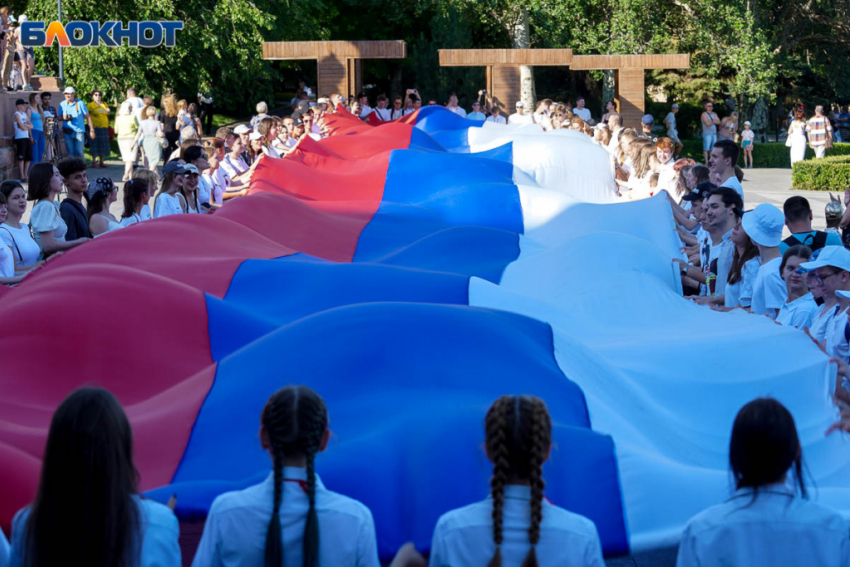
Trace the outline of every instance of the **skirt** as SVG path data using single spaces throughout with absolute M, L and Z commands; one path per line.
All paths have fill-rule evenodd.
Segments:
M 149 136 L 145 135 L 142 140 L 142 144 L 145 152 L 145 156 L 150 166 L 157 166 L 161 160 L 162 153 L 162 149 L 157 136 Z
M 118 140 L 118 143 L 121 154 L 121 160 L 126 163 L 128 162 L 133 163 L 138 159 L 138 146 L 133 150 L 134 138 L 123 138 Z
M 95 138 L 90 141 L 89 149 L 92 156 L 105 157 L 110 156 L 111 151 L 108 128 L 94 128 Z

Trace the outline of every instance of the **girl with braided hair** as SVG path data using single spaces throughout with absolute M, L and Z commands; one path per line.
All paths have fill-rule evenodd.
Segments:
M 595 525 L 588 519 L 551 504 L 543 496 L 542 464 L 548 459 L 551 448 L 551 420 L 545 403 L 535 396 L 503 396 L 493 403 L 485 418 L 485 445 L 487 456 L 493 464 L 490 499 L 448 512 L 439 519 L 433 538 L 429 566 L 434 567 L 469 565 L 495 567 L 604 566 L 600 542 Z
M 379 567 L 374 521 L 368 508 L 359 502 L 326 489 L 315 471 L 315 456 L 326 449 L 330 438 L 328 411 L 322 398 L 310 388 L 302 385 L 284 387 L 271 396 L 263 409 L 259 435 L 262 448 L 270 454 L 273 470 L 263 482 L 241 491 L 228 492 L 216 498 L 211 507 L 192 567 L 231 566 L 300 567 L 338 566 L 343 567 Z

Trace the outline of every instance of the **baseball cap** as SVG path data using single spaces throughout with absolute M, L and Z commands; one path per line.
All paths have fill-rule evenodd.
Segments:
M 850 271 L 850 251 L 842 246 L 825 246 L 820 250 L 820 254 L 814 261 L 803 263 L 799 267 L 808 271 L 812 271 L 818 268 L 829 266 L 843 270 Z M 841 297 L 850 297 L 849 295 Z
M 185 166 L 177 161 L 169 161 L 163 168 L 163 175 L 167 175 L 171 173 L 180 174 L 185 173 Z
M 843 212 L 842 207 L 840 203 L 835 201 L 831 201 L 825 205 L 825 218 L 833 220 L 842 218 Z
M 744 125 L 749 126 L 751 126 L 752 125 L 750 121 L 746 121 L 745 120 Z
M 330 102 L 328 98 L 326 97 L 321 97 L 317 100 L 318 104 L 329 104 Z
M 704 200 L 706 196 L 711 190 L 706 188 L 701 189 L 698 187 L 686 194 L 681 198 L 686 201 Z
M 645 124 L 653 124 L 654 122 L 654 118 L 651 114 L 647 114 L 642 117 L 642 123 Z
M 299 117 L 294 120 L 294 124 L 296 127 L 300 127 L 304 125 L 304 124 L 303 120 Z
M 65 94 L 75 94 L 75 92 L 76 92 L 74 88 L 69 86 L 70 87 L 66 87 L 63 92 Z
M 679 104 L 675 103 L 673 105 L 672 103 L 672 108 L 675 109 L 676 109 L 680 108 Z
M 263 139 L 263 135 L 258 132 L 255 131 L 250 134 L 249 139 L 249 140 L 253 141 L 254 140 L 258 140 Z
M 523 102 L 521 101 L 519 101 L 516 103 L 516 107 L 523 107 L 525 106 Z
M 780 209 L 773 205 L 765 203 L 758 206 L 754 209 L 744 214 L 742 220 L 742 227 L 753 242 L 766 247 L 776 247 L 781 243 L 783 228 L 785 224 L 785 217 L 783 213 Z
M 244 124 L 240 124 L 233 130 L 234 134 L 240 135 L 246 133 L 250 132 L 251 130 L 248 126 Z
M 18 105 L 24 105 L 28 103 L 23 99 L 17 99 L 15 103 L 16 107 Z
M 193 173 L 199 175 L 200 175 L 200 173 L 198 169 L 192 164 L 187 164 L 183 166 L 184 172 L 186 174 Z

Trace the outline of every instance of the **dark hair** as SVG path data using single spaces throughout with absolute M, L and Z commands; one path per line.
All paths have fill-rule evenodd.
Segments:
M 191 115 L 195 116 L 198 112 L 198 108 L 197 104 L 193 102 L 194 103 L 189 103 L 187 107 L 187 112 Z
M 805 498 L 807 494 L 802 475 L 802 451 L 793 416 L 781 403 L 772 398 L 758 398 L 744 405 L 736 416 L 732 430 L 729 452 L 729 460 L 737 489 L 750 488 L 754 489 L 753 500 L 760 488 L 783 480 L 789 469 L 793 466 L 797 484 L 801 495 Z
M 206 154 L 202 147 L 197 145 L 193 145 L 188 147 L 184 150 L 182 158 L 186 163 L 190 163 L 198 159 L 204 155 L 205 158 Z
M 0 205 L 4 205 L 7 203 L 7 199 L 5 194 L 1 191 L 0 192 Z
M 150 187 L 147 181 L 138 178 L 134 178 L 124 183 L 124 194 L 123 201 L 124 209 L 122 213 L 122 218 L 129 218 L 135 213 L 135 209 L 138 203 L 142 201 L 142 196 L 149 191 Z
M 799 196 L 793 196 L 786 200 L 783 205 L 783 211 L 786 218 L 786 222 L 795 222 L 803 220 L 806 220 L 812 211 L 809 202 L 805 197 Z
M 710 181 L 710 169 L 704 165 L 698 164 L 691 169 L 691 173 L 694 178 L 695 182 L 697 186 Z
M 16 180 L 7 180 L 0 183 L 0 193 L 2 193 L 5 199 L 8 199 L 10 195 L 15 189 L 20 188 L 23 190 L 25 190 L 23 186 L 20 181 Z
M 57 168 L 62 176 L 66 179 L 72 175 L 79 172 L 86 172 L 87 168 L 85 160 L 78 157 L 67 157 L 60 160 L 57 165 Z
M 795 245 L 788 248 L 783 255 L 779 270 L 780 275 L 782 275 L 785 267 L 789 259 L 795 257 L 800 257 L 807 260 L 812 254 L 812 249 L 805 245 L 801 244 L 799 245 Z
M 743 214 L 743 200 L 738 192 L 732 188 L 720 186 L 713 189 L 706 194 L 706 200 L 716 195 L 720 195 L 724 206 L 728 207 L 732 206 L 736 215 L 739 219 Z
M 264 566 L 269 567 L 280 567 L 283 563 L 283 546 L 279 512 L 283 494 L 283 470 L 285 457 L 304 456 L 306 460 L 307 475 L 306 488 L 309 504 L 303 539 L 302 567 L 314 567 L 318 565 L 319 535 L 318 515 L 315 506 L 315 494 L 316 480 L 314 460 L 328 426 L 328 413 L 323 399 L 308 386 L 290 386 L 278 390 L 269 398 L 262 412 L 261 423 L 268 437 L 273 461 L 274 494 L 272 514 L 266 537 Z
M 732 261 L 727 278 L 727 284 L 733 284 L 741 280 L 743 267 L 749 260 L 759 256 L 759 251 L 758 247 L 746 233 L 744 233 L 749 243 L 745 248 L 743 254 L 740 254 L 736 245 Z
M 523 567 L 537 567 L 536 546 L 540 537 L 540 526 L 542 519 L 542 502 L 545 483 L 542 477 L 542 466 L 548 455 L 551 445 L 551 420 L 545 403 L 535 396 L 502 396 L 490 407 L 485 420 L 486 449 L 493 466 L 491 481 L 493 536 L 497 549 L 487 567 L 502 567 L 501 545 L 503 540 L 503 516 L 505 487 L 511 478 L 527 479 L 531 488 L 531 524 L 529 530 L 530 551 L 523 563 Z
M 734 167 L 737 163 L 739 156 L 740 150 L 737 144 L 731 140 L 719 140 L 714 145 L 715 148 L 721 149 L 723 157 L 731 159 L 731 166 Z
M 377 97 L 377 101 L 388 101 L 387 97 L 383 94 L 382 94 Z
M 195 138 L 190 138 L 188 139 L 184 139 L 180 146 L 180 150 L 179 159 L 183 159 L 186 161 L 184 157 L 186 150 L 190 148 L 199 144 L 199 139 Z
M 25 537 L 26 565 L 42 567 L 81 565 L 92 567 L 129 567 L 137 562 L 141 542 L 140 515 L 132 496 L 136 494 L 138 473 L 133 463 L 133 446 L 132 431 L 125 412 L 112 394 L 102 388 L 80 388 L 69 395 L 58 407 L 52 418 L 44 453 L 39 489 L 27 520 Z
M 411 93 L 408 98 L 409 98 L 410 101 L 415 103 L 416 102 L 420 100 L 418 96 L 414 93 Z
M 40 162 L 34 164 L 31 168 L 29 175 L 29 180 L 27 194 L 27 200 L 36 201 L 43 199 L 48 198 L 50 193 L 50 183 L 53 176 L 53 164 L 48 162 Z

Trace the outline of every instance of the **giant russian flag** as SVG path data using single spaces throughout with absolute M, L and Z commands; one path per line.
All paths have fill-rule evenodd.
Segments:
M 202 517 L 217 494 L 261 481 L 271 466 L 257 439 L 261 408 L 270 394 L 288 383 L 306 383 L 324 396 L 330 412 L 333 441 L 316 465 L 327 487 L 365 502 L 375 517 L 381 555 L 389 556 L 408 539 L 427 551 L 438 515 L 487 496 L 490 466 L 483 451 L 483 419 L 488 406 L 501 394 L 535 394 L 546 400 L 553 418 L 555 447 L 544 469 L 550 501 L 593 519 L 609 556 L 673 544 L 688 517 L 728 495 L 727 448 L 732 420 L 739 407 L 756 396 L 773 395 L 790 408 L 796 418 L 817 499 L 850 512 L 850 452 L 844 439 L 823 434 L 833 417 L 829 394 L 833 379 L 827 359 L 802 333 L 744 313 L 715 313 L 682 299 L 672 260 L 679 248 L 668 204 L 661 198 L 613 204 L 607 154 L 583 135 L 471 122 L 438 108 L 426 108 L 400 122 L 373 127 L 342 113 L 328 118 L 333 134 L 319 143 L 305 138 L 285 160 L 262 159 L 248 196 L 229 202 L 216 214 L 166 217 L 110 233 L 64 255 L 0 295 L 0 522 L 7 530 L 13 513 L 35 495 L 45 437 L 53 409 L 73 388 L 90 383 L 108 387 L 123 402 L 133 424 L 142 489 L 162 502 L 175 493 L 180 517 Z

